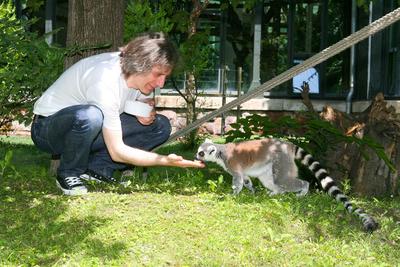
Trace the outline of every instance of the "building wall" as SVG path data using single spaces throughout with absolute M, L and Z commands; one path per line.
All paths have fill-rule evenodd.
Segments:
M 263 98 L 254 98 L 240 105 L 241 112 L 255 112 L 278 111 L 301 111 L 306 109 L 301 99 L 287 99 L 283 98 L 279 99 Z M 183 113 L 186 104 L 182 97 L 178 96 L 156 96 L 157 108 L 164 110 L 175 110 Z M 222 106 L 222 97 L 218 96 L 208 96 L 206 97 L 199 97 L 197 103 L 198 108 L 208 110 L 216 110 Z M 325 105 L 329 105 L 343 112 L 346 112 L 346 102 L 343 100 L 312 100 L 312 102 L 316 111 L 321 111 Z M 353 102 L 352 107 L 353 112 L 361 112 L 369 106 L 372 101 L 357 101 Z M 399 113 L 400 111 L 400 101 L 392 100 L 388 100 L 388 104 L 394 106 Z M 228 103 L 235 99 L 234 97 L 227 97 L 226 102 Z M 231 111 L 235 113 L 235 110 Z

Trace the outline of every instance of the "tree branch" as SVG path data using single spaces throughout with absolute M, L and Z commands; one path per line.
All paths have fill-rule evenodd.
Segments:
M 187 97 L 183 94 L 177 86 L 175 78 L 171 77 L 172 85 L 173 83 L 174 88 L 178 93 L 185 101 L 186 102 L 188 101 Z
M 309 84 L 307 82 L 303 82 L 302 86 L 301 87 L 302 90 L 301 91 L 302 101 L 305 106 L 306 106 L 309 111 L 315 113 L 315 110 L 313 106 L 309 97 L 309 90 L 310 92 Z

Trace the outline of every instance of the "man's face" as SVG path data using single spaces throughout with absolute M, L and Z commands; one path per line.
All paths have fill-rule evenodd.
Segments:
M 143 94 L 148 95 L 153 92 L 155 88 L 159 87 L 161 88 L 164 86 L 166 79 L 170 74 L 172 70 L 171 68 L 164 66 L 157 66 L 152 67 L 151 71 L 144 73 L 140 73 L 129 76 L 126 80 L 127 86 L 130 88 L 134 88 L 140 90 Z

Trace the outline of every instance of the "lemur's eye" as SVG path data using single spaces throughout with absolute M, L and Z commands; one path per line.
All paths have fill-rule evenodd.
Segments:
M 201 151 L 197 154 L 201 157 L 204 157 L 205 155 L 204 151 Z
M 209 153 L 210 155 L 215 152 L 215 149 L 212 149 Z

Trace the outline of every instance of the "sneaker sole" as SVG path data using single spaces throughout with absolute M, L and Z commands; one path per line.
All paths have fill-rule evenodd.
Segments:
M 78 187 L 71 190 L 66 189 L 61 186 L 58 181 L 56 181 L 57 187 L 58 187 L 62 190 L 65 195 L 74 196 L 87 194 L 88 192 L 86 187 Z
M 86 181 L 93 181 L 99 183 L 105 182 L 101 180 L 100 180 L 86 174 L 83 174 L 78 178 L 82 179 Z

